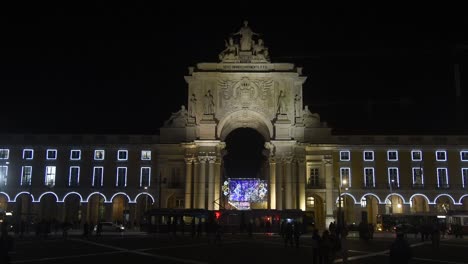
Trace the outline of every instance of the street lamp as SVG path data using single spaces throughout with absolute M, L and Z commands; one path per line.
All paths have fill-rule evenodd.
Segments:
M 339 184 L 338 189 L 339 193 L 338 198 L 339 203 L 338 204 L 338 227 L 339 227 L 341 231 L 344 223 L 344 221 L 342 213 L 342 200 L 343 202 L 341 195 L 341 187 L 347 185 L 347 179 L 343 179 L 341 183 Z M 347 190 L 347 188 L 344 189 Z M 344 203 L 343 206 L 344 208 Z

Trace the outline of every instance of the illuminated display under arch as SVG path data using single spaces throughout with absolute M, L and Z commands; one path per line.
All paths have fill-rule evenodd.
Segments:
M 267 197 L 267 185 L 266 181 L 260 179 L 250 178 L 228 178 L 224 183 L 222 189 L 224 195 L 228 197 L 228 202 L 262 202 L 266 201 Z

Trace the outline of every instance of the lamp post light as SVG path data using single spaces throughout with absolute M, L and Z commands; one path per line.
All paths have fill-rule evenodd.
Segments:
M 339 200 L 338 207 L 338 227 L 342 230 L 344 222 L 344 218 L 342 212 L 342 203 L 344 200 L 344 199 L 342 200 L 341 194 L 342 190 L 341 192 L 342 185 L 343 186 L 347 185 L 347 179 L 343 179 L 339 185 L 338 188 L 338 202 Z M 349 188 L 345 188 L 346 191 Z M 344 208 L 344 203 L 343 206 Z

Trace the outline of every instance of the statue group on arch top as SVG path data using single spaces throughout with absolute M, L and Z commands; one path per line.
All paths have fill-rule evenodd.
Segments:
M 233 63 L 246 62 L 263 63 L 270 62 L 269 53 L 268 48 L 264 46 L 264 41 L 260 38 L 260 34 L 254 32 L 248 25 L 248 21 L 244 21 L 244 26 L 240 28 L 238 32 L 232 33 L 228 40 L 225 40 L 225 44 L 226 48 L 219 54 L 219 59 L 223 62 L 229 62 Z M 254 39 L 254 35 L 255 36 L 257 40 Z

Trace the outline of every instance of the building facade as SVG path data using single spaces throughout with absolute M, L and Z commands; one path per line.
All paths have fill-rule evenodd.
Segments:
M 246 22 L 239 32 L 240 39 L 229 39 L 218 63 L 199 63 L 190 69 L 185 79 L 188 85 L 187 106 L 172 114 L 160 129 L 160 135 L 1 135 L 0 140 L 0 211 L 12 211 L 17 220 L 42 219 L 81 223 L 102 220 L 135 223 L 142 221 L 144 212 L 152 208 L 247 209 L 300 209 L 314 216 L 317 227 L 323 228 L 336 219 L 338 207 L 343 209 L 346 222 L 360 222 L 364 211 L 369 222 L 375 223 L 379 214 L 445 214 L 450 210 L 468 210 L 468 136 L 363 135 L 337 136 L 302 100 L 303 85 L 306 80 L 301 68 L 289 63 L 270 63 L 268 50 L 261 39 L 257 39 Z M 255 130 L 264 140 L 264 160 L 257 177 L 266 184 L 266 192 L 260 201 L 247 202 L 247 206 L 231 202 L 225 185 L 230 178 L 225 169 L 226 139 L 233 131 L 247 128 Z

